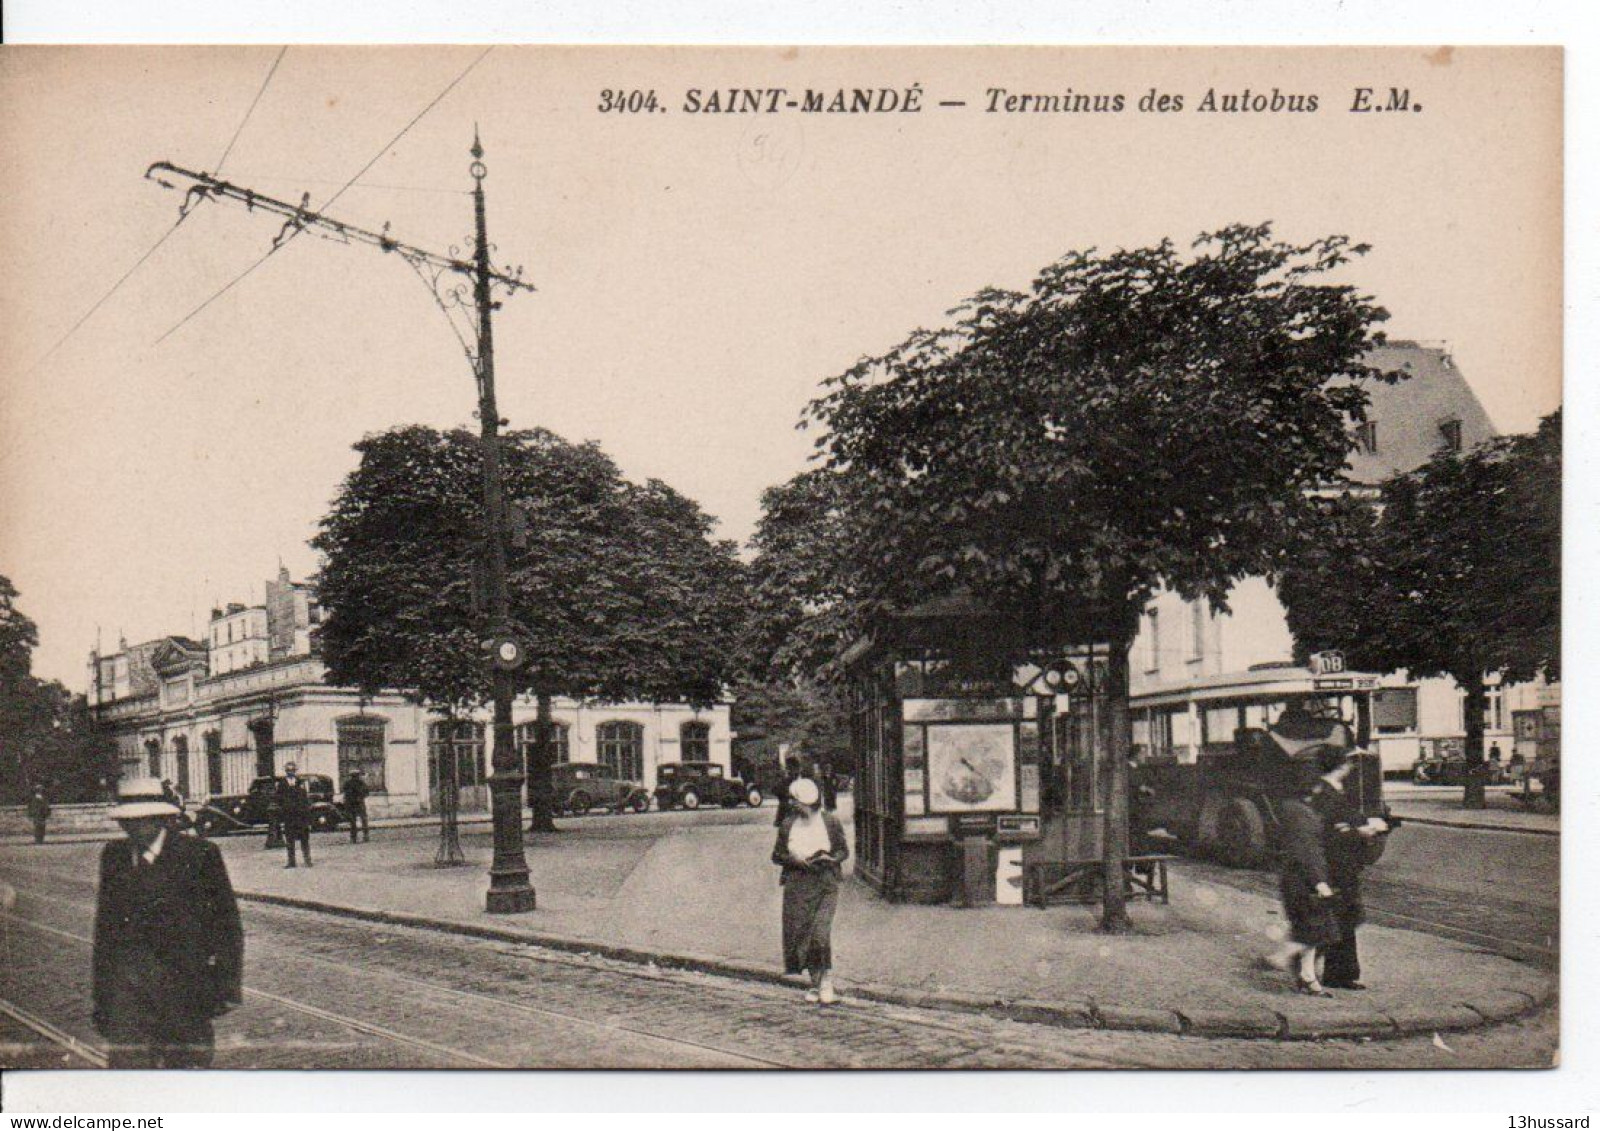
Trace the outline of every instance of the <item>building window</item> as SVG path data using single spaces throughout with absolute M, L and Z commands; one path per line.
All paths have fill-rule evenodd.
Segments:
M 1193 602 L 1190 609 L 1191 617 L 1191 625 L 1189 659 L 1200 660 L 1205 654 L 1205 633 L 1207 621 L 1207 604 L 1203 598 Z
M 361 771 L 368 789 L 373 793 L 386 793 L 384 729 L 384 720 L 375 718 L 362 717 L 337 721 L 336 728 L 339 783 L 343 783 L 355 771 Z
M 1145 667 L 1146 673 L 1158 673 L 1160 666 L 1160 622 L 1158 609 L 1150 609 L 1147 614 L 1147 653 Z
M 188 798 L 190 791 L 189 754 L 187 738 L 183 736 L 178 736 L 173 739 L 176 767 L 176 789 L 181 796 Z
M 1462 426 L 1460 420 L 1448 420 L 1439 423 L 1439 431 L 1441 435 L 1444 449 L 1450 452 L 1458 452 L 1462 450 Z
M 1417 689 L 1413 687 L 1399 688 L 1380 688 L 1375 692 L 1373 704 L 1373 724 L 1379 734 L 1398 734 L 1417 730 Z
M 643 777 L 643 729 L 639 724 L 628 722 L 607 722 L 599 725 L 596 730 L 599 762 L 608 767 L 616 778 L 629 781 L 641 781 Z
M 220 731 L 215 730 L 204 732 L 203 739 L 206 763 L 206 783 L 208 796 L 215 796 L 223 793 L 223 768 Z
M 1503 706 L 1504 697 L 1502 688 L 1498 687 L 1486 688 L 1486 705 L 1484 713 L 1484 724 L 1487 730 L 1500 731 L 1505 729 L 1505 722 Z
M 145 746 L 148 771 L 149 776 L 155 778 L 161 778 L 161 752 L 159 740 L 151 739 L 146 741 Z
M 256 762 L 255 773 L 257 777 L 275 777 L 275 758 L 273 721 L 269 718 L 253 720 L 248 726 L 255 744 Z
M 684 722 L 680 727 L 680 756 L 682 761 L 710 761 L 710 725 L 702 721 Z
M 519 725 L 516 729 L 515 740 L 518 753 L 526 772 L 531 766 L 535 748 L 537 723 L 531 721 Z M 563 764 L 570 761 L 570 730 L 566 724 L 553 721 L 550 724 L 550 740 L 553 752 L 553 764 Z
M 1378 426 L 1376 421 L 1368 420 L 1361 424 L 1357 431 L 1358 444 L 1361 450 L 1368 454 L 1378 454 Z
M 441 767 L 447 781 L 453 765 L 456 785 L 463 788 L 481 785 L 486 779 L 484 762 L 485 748 L 485 728 L 483 724 L 467 720 L 440 720 L 429 725 L 429 770 L 430 786 L 436 793 L 441 785 Z

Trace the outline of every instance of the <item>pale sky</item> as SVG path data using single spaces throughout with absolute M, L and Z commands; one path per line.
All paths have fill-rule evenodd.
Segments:
M 330 214 L 442 250 L 471 230 L 467 151 L 476 122 L 487 150 L 490 238 L 540 289 L 509 301 L 495 322 L 501 410 L 513 423 L 599 441 L 632 478 L 661 477 L 721 519 L 723 535 L 744 541 L 757 519 L 759 491 L 802 469 L 812 442 L 793 425 L 822 380 L 928 324 L 982 285 L 1020 286 L 1067 249 L 1148 244 L 1242 221 L 1275 220 L 1288 239 L 1344 232 L 1375 248 L 1345 276 L 1390 309 L 1389 335 L 1446 342 L 1498 428 L 1524 431 L 1560 402 L 1560 69 L 1555 51 L 892 50 L 525 49 L 498 47 L 341 197 Z M 302 237 L 159 345 L 156 339 L 264 252 L 279 225 L 229 204 L 205 205 L 44 363 L 45 352 L 175 221 L 181 197 L 141 178 L 155 160 L 213 170 L 276 56 L 276 48 L 99 50 L 0 48 L 0 256 L 9 285 L 0 290 L 0 564 L 42 632 L 34 670 L 79 689 L 98 627 L 106 645 L 203 630 L 212 601 L 256 601 L 280 559 L 300 578 L 316 567 L 307 543 L 365 433 L 404 423 L 470 424 L 474 398 L 467 366 L 440 313 L 399 259 Z M 326 200 L 478 55 L 481 48 L 290 48 L 233 148 L 222 175 L 273 196 Z M 686 89 L 907 87 L 920 82 L 924 113 L 875 116 L 684 114 Z M 1021 93 L 1124 93 L 1122 114 L 984 114 L 990 87 Z M 1317 94 L 1316 114 L 1198 114 L 1193 109 L 1207 89 Z M 1420 113 L 1348 114 L 1354 87 L 1407 87 Z M 594 109 L 603 88 L 656 89 L 665 114 L 605 115 Z M 1140 114 L 1135 103 L 1151 87 L 1185 96 L 1183 113 Z

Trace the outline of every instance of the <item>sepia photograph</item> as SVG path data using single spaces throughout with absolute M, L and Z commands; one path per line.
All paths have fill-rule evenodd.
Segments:
M 3 46 L 0 56 L 0 717 L 0 1068 L 90 1078 L 101 1070 L 1551 1070 L 1561 1062 L 1563 70 L 1561 47 L 293 46 Z

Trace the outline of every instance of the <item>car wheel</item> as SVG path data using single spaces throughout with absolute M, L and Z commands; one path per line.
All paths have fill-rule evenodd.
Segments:
M 1218 850 L 1225 862 L 1236 867 L 1247 868 L 1258 866 L 1265 854 L 1266 843 L 1264 822 L 1258 809 L 1252 801 L 1244 798 L 1234 798 L 1228 802 L 1220 816 L 1218 831 Z
M 650 799 L 648 795 L 641 793 L 634 798 L 631 804 L 632 811 L 636 813 L 644 813 L 648 811 L 650 804 Z
M 570 797 L 568 807 L 573 816 L 580 816 L 588 812 L 594 803 L 588 794 L 580 790 L 576 792 Z
M 700 806 L 700 799 L 697 792 L 692 789 L 684 791 L 680 799 L 681 806 L 687 810 L 697 810 Z
M 746 793 L 745 800 L 750 807 L 759 807 L 763 804 L 764 798 L 762 791 L 758 788 L 751 787 Z

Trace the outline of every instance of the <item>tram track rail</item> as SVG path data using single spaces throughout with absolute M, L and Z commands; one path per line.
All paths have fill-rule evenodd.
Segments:
M 470 1006 L 543 1019 L 653 1043 L 674 1050 L 692 1048 L 732 1062 L 727 1066 L 760 1069 L 793 1068 L 799 1065 L 616 1021 L 595 1019 L 571 1012 L 485 994 L 433 982 L 419 983 L 412 977 L 368 965 L 359 966 L 318 955 L 308 955 L 277 944 L 257 942 L 254 949 L 286 957 L 300 964 L 309 963 L 352 979 L 383 981 L 405 990 L 438 995 Z M 471 1051 L 435 1042 L 247 984 L 245 996 L 392 1043 L 460 1062 L 465 1067 L 485 1069 L 511 1069 L 525 1066 L 489 1058 Z M 0 911 L 1 920 L 92 947 L 92 938 L 20 915 L 14 911 Z M 91 904 L 29 891 L 27 898 L 64 907 L 80 914 L 93 914 Z M 55 1037 L 19 1015 L 15 1020 L 56 1041 Z M 84 1044 L 63 1031 L 57 1030 L 67 1041 Z M 578 966 L 575 961 L 560 964 Z
M 763 1070 L 817 1066 L 769 1055 L 758 1055 L 676 1033 L 671 1035 L 615 1017 L 600 1019 L 533 1002 L 482 993 L 430 980 L 420 984 L 413 975 L 369 963 L 358 965 L 270 941 L 252 939 L 250 952 L 266 964 L 312 964 L 329 974 L 369 984 L 379 980 L 399 993 L 423 994 L 458 1003 L 476 1017 L 488 1011 L 537 1019 L 658 1046 L 669 1055 L 691 1049 L 720 1059 L 723 1067 Z M 422 1039 L 318 1006 L 247 985 L 246 996 L 378 1038 L 456 1060 L 462 1067 L 483 1068 L 528 1067 L 498 1062 L 469 1051 Z M 704 981 L 717 982 L 714 975 L 668 973 L 531 946 L 524 949 L 489 943 L 489 949 L 505 957 L 591 974 L 600 971 L 612 976 L 700 991 Z M 840 1018 L 852 1015 L 871 1017 L 903 1031 L 968 1035 L 972 1022 L 874 1002 L 846 1001 L 828 1012 Z M 726 987 L 742 997 L 791 1009 L 795 992 L 785 987 L 738 982 Z M 252 903 L 253 913 L 288 922 L 326 919 L 343 925 L 349 921 L 312 910 Z M 0 921 L 31 927 L 85 946 L 93 944 L 86 936 L 12 912 L 0 911 Z M 25 900 L 54 905 L 78 917 L 93 915 L 92 903 L 34 890 L 23 890 Z M 92 882 L 47 870 L 12 867 L 7 871 L 32 874 L 55 883 L 91 892 Z M 1126 1055 L 1115 1059 L 1073 1049 L 1071 1056 L 1080 1067 L 1129 1068 Z M 1027 1041 L 1002 1038 L 1000 1042 L 1025 1057 Z M 994 1023 L 1024 1033 L 1035 1028 L 1022 1021 Z M 411 928 L 397 928 L 391 933 L 411 934 Z

